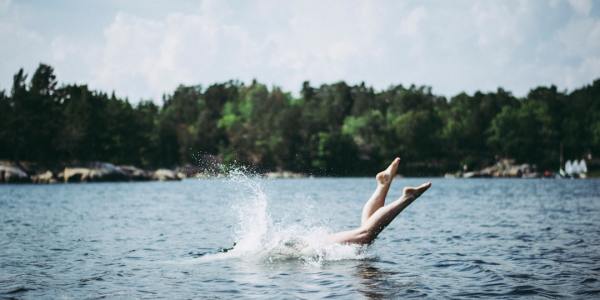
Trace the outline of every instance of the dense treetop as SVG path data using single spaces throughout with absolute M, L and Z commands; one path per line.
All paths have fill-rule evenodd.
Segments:
M 540 170 L 558 170 L 561 148 L 566 159 L 579 159 L 588 154 L 600 155 L 600 80 L 569 93 L 557 90 L 555 86 L 533 88 L 525 98 L 518 98 L 501 88 L 491 93 L 459 94 L 450 98 L 434 95 L 429 87 L 395 85 L 379 92 L 363 84 L 352 86 L 342 82 L 315 87 L 304 81 L 299 98 L 276 87 L 271 88 L 254 81 L 248 85 L 237 81 L 213 84 L 205 88 L 200 86 L 180 86 L 172 93 L 164 97 L 162 107 L 146 100 L 132 106 L 127 100 L 102 92 L 89 90 L 86 85 L 58 85 L 52 66 L 41 64 L 29 80 L 23 69 L 16 73 L 10 92 L 0 91 L 0 159 L 46 163 L 78 163 L 101 161 L 150 167 L 170 167 L 186 164 L 198 164 L 198 157 L 210 154 L 226 163 L 235 162 L 255 167 L 259 170 L 287 170 L 322 175 L 361 175 L 372 174 L 398 155 L 404 158 L 400 173 L 412 175 L 432 175 L 459 169 L 464 163 L 472 169 L 492 163 L 499 157 L 508 157 L 537 165 Z

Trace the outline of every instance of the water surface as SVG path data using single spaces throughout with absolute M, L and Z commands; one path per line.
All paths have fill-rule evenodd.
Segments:
M 360 222 L 360 209 L 375 186 L 371 178 L 323 179 L 267 180 L 263 179 L 245 180 L 216 179 L 173 182 L 75 184 L 53 185 L 0 185 L 0 298 L 197 298 L 267 297 L 274 298 L 318 298 L 338 296 L 348 298 L 431 297 L 555 298 L 562 297 L 594 298 L 600 294 L 600 180 L 455 180 L 433 179 L 433 187 L 395 220 L 369 249 L 313 247 L 308 251 L 296 251 L 286 243 L 299 240 L 311 243 L 327 232 L 352 228 Z M 397 199 L 403 185 L 416 185 L 426 180 L 397 178 L 387 199 Z M 218 254 L 219 249 L 230 247 L 235 240 L 239 244 L 233 253 Z

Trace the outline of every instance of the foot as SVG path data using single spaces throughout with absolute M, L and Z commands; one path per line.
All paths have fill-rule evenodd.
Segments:
M 429 188 L 431 187 L 431 182 L 427 182 L 417 187 L 405 187 L 403 191 L 403 194 L 402 199 L 412 201 L 416 199 L 422 194 Z
M 396 174 L 398 166 L 400 162 L 400 158 L 396 157 L 394 160 L 385 170 L 377 174 L 376 177 L 377 182 L 382 185 L 386 185 L 390 184 L 393 178 Z

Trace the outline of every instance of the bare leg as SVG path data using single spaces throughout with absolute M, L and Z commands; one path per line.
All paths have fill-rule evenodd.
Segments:
M 379 208 L 383 207 L 385 202 L 385 198 L 389 190 L 389 188 L 393 179 L 396 174 L 398 166 L 400 162 L 400 158 L 395 158 L 393 162 L 389 165 L 387 169 L 381 172 L 376 175 L 377 186 L 374 192 L 370 198 L 365 204 L 362 211 L 361 222 L 362 226 L 372 214 L 376 212 Z
M 417 187 L 406 187 L 403 191 L 403 196 L 399 199 L 377 210 L 367 221 L 363 226 L 373 235 L 371 239 L 375 239 L 378 234 L 386 227 L 390 224 L 392 220 L 415 200 L 431 186 L 431 183 L 427 182 Z
M 335 243 L 364 244 L 370 244 L 385 227 L 387 227 L 396 216 L 415 200 L 431 186 L 431 183 L 426 183 L 416 187 L 408 187 L 403 190 L 403 194 L 401 198 L 387 205 L 380 208 L 375 212 L 357 229 L 335 233 L 329 236 L 330 240 Z

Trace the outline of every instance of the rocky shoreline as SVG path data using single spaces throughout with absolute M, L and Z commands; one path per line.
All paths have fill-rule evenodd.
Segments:
M 214 172 L 206 172 L 198 167 L 188 165 L 171 169 L 162 168 L 154 170 L 148 170 L 129 165 L 116 165 L 104 162 L 98 162 L 82 164 L 68 164 L 48 167 L 30 163 L 0 161 L 0 183 L 31 183 L 42 184 L 65 183 L 90 182 L 124 182 L 147 181 L 175 181 L 187 178 L 208 178 L 225 176 L 222 174 L 213 174 Z M 307 177 L 306 174 L 283 171 L 269 172 L 261 175 L 267 178 L 271 179 L 288 178 L 300 178 Z
M 129 165 L 116 165 L 104 162 L 98 162 L 83 164 L 72 164 L 49 167 L 28 163 L 18 163 L 6 161 L 0 161 L 0 183 L 36 183 L 40 184 L 61 183 L 92 182 L 117 182 L 140 181 L 175 181 L 187 178 L 201 178 L 220 177 L 224 174 L 206 173 L 198 167 L 188 165 L 171 169 L 162 168 L 154 170 L 148 170 Z M 479 170 L 466 170 L 445 174 L 445 178 L 553 178 L 558 175 L 548 171 L 538 172 L 535 166 L 528 164 L 517 164 L 511 159 L 502 159 L 495 164 Z M 285 171 L 276 171 L 262 174 L 265 178 L 274 179 L 305 178 L 309 175 Z
M 120 166 L 108 163 L 99 162 L 86 164 L 65 166 L 49 168 L 24 163 L 0 162 L 0 183 L 38 183 L 43 184 L 58 183 L 89 182 L 111 182 L 134 181 L 165 181 L 180 180 L 188 177 L 190 171 L 183 168 L 178 168 L 174 170 L 167 169 L 147 170 L 131 166 Z
M 444 178 L 554 178 L 558 175 L 554 172 L 549 171 L 539 172 L 535 165 L 525 163 L 523 164 L 518 164 L 512 159 L 501 159 L 495 164 L 479 170 L 471 170 L 473 171 L 466 170 L 445 174 Z

